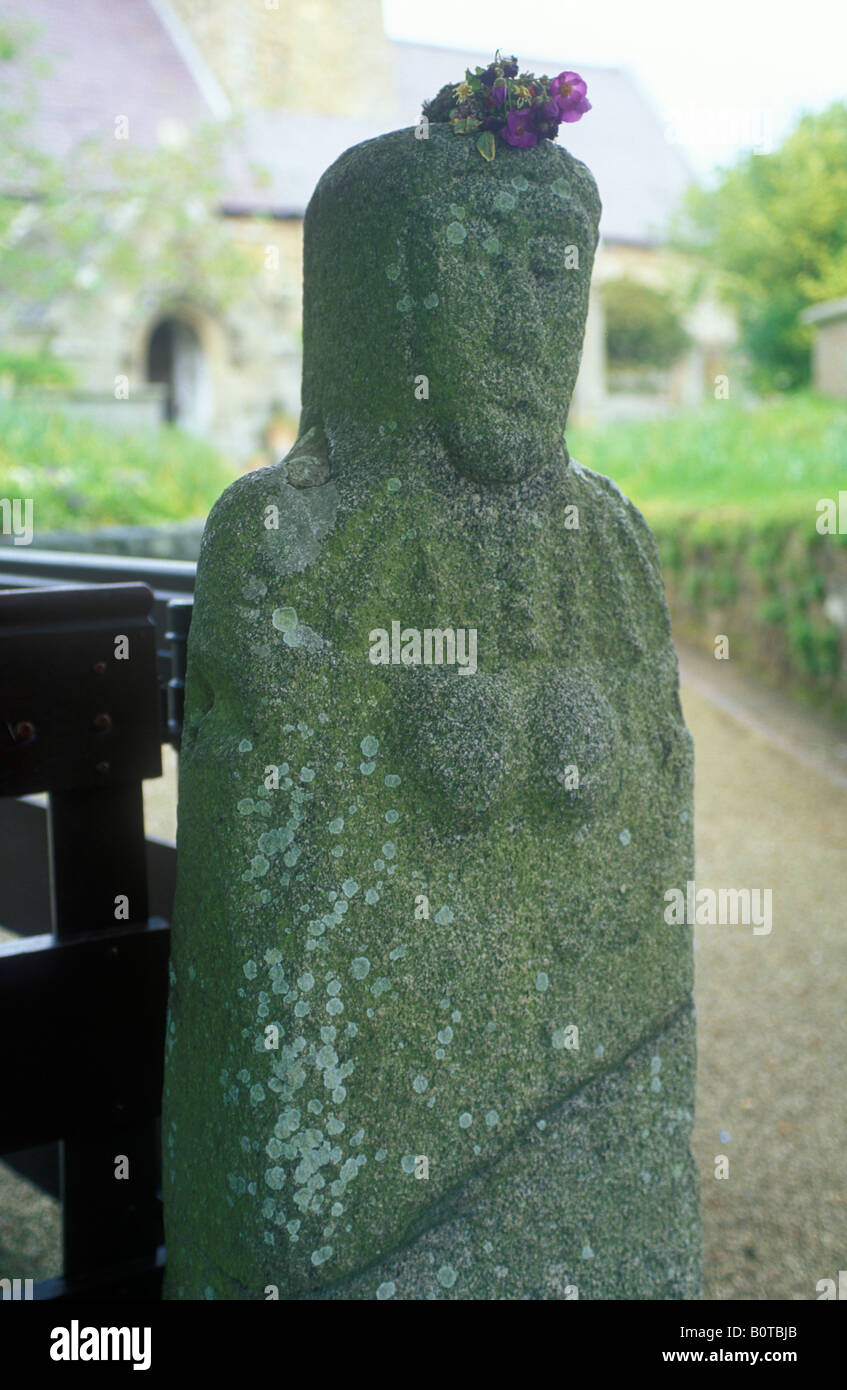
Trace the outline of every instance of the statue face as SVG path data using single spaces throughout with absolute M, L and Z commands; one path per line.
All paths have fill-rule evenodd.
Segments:
M 460 473 L 482 483 L 514 482 L 529 476 L 561 454 L 565 425 L 581 354 L 595 239 L 594 228 L 544 185 L 513 192 L 505 180 L 492 181 L 480 197 L 464 199 L 465 216 L 441 227 L 431 273 L 439 304 L 427 326 L 426 341 L 419 346 L 420 371 L 430 376 L 430 414 L 452 463 Z
M 398 442 L 425 424 L 427 448 L 437 438 L 457 472 L 481 484 L 514 483 L 563 458 L 565 425 L 580 359 L 601 204 L 590 172 L 563 149 L 545 143 L 526 150 L 503 149 L 486 165 L 471 141 L 436 122 L 427 141 L 417 140 L 412 127 L 351 148 L 324 174 L 307 211 L 305 224 L 303 434 L 319 423 L 332 443 L 336 469 L 352 424 L 366 433 L 395 431 Z M 412 394 L 421 376 L 428 378 L 427 395 Z

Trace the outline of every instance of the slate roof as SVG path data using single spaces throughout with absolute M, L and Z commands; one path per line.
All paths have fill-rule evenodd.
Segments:
M 813 324 L 819 323 L 821 324 L 847 317 L 847 298 L 842 298 L 838 300 L 827 301 L 811 307 L 803 311 L 800 316 L 802 322 Z
M 80 141 L 89 137 L 113 140 L 115 116 L 127 115 L 132 139 L 144 145 L 154 144 L 162 119 L 178 120 L 188 126 L 211 119 L 208 104 L 149 0 L 0 0 L 0 20 L 39 31 L 33 34 L 33 51 L 49 60 L 49 72 L 37 86 L 38 104 L 31 127 L 37 149 L 61 159 Z M 16 88 L 14 65 L 3 64 L 1 72 L 13 96 Z
M 51 62 L 50 78 L 39 88 L 39 106 L 31 125 L 36 146 L 61 159 L 84 137 L 114 139 L 114 116 L 127 115 L 133 140 L 153 145 L 163 121 L 176 121 L 188 127 L 216 119 L 207 84 L 198 80 L 197 62 L 187 63 L 161 18 L 154 0 L 0 0 L 0 18 L 21 18 L 43 30 L 37 46 Z M 286 110 L 246 112 L 242 147 L 228 161 L 224 208 L 229 212 L 301 217 L 319 175 L 349 146 L 391 129 L 416 123 L 422 100 L 435 94 L 446 81 L 459 81 L 466 66 L 484 65 L 491 55 L 392 41 L 395 59 L 394 116 L 360 119 Z M 520 56 L 522 68 L 553 74 L 561 61 L 573 65 L 586 79 L 593 110 L 578 123 L 561 128 L 562 143 L 593 170 L 605 208 L 600 229 L 607 240 L 649 244 L 656 241 L 692 175 L 679 149 L 665 142 L 662 122 L 627 71 L 584 67 L 573 54 L 562 60 Z M 267 187 L 255 182 L 249 171 L 252 163 L 271 174 Z

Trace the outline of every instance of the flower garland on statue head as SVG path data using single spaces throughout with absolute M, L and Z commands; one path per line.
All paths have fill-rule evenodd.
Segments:
M 498 52 L 488 68 L 466 69 L 465 79 L 457 85 L 447 84 L 434 99 L 423 104 L 423 115 L 429 121 L 450 123 L 457 134 L 477 133 L 477 147 L 484 158 L 491 161 L 495 157 L 497 136 L 513 147 L 525 148 L 536 145 L 541 139 L 556 139 L 561 122 L 573 123 L 591 109 L 585 81 L 576 72 L 564 71 L 553 78 L 518 72 L 518 61 L 514 56 L 504 60 Z

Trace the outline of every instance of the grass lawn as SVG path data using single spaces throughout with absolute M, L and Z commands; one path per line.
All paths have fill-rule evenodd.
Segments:
M 222 491 L 238 472 L 210 446 L 168 426 L 145 435 L 127 435 L 90 422 L 23 407 L 13 402 L 0 402 L 0 497 L 33 498 L 37 532 L 115 525 L 144 525 L 204 517 Z
M 659 532 L 686 517 L 805 521 L 814 533 L 816 501 L 847 488 L 847 404 L 804 393 L 747 408 L 731 401 L 715 401 L 700 410 L 654 420 L 569 429 L 568 447 L 575 458 L 614 479 Z M 39 531 L 188 520 L 203 517 L 238 471 L 209 445 L 168 427 L 139 436 L 114 432 L 100 425 L 6 402 L 0 403 L 0 497 L 33 497 Z
M 568 447 L 575 459 L 612 478 L 654 526 L 693 513 L 750 514 L 808 519 L 814 531 L 816 501 L 823 497 L 835 498 L 847 485 L 847 404 L 804 393 L 747 408 L 729 401 L 714 401 L 701 410 L 643 422 L 630 422 L 568 431 Z
M 612 478 L 643 512 L 656 537 L 675 635 L 712 654 L 717 633 L 729 640 L 732 654 L 749 672 L 829 710 L 839 720 L 847 718 L 847 629 L 841 616 L 847 575 L 847 533 L 819 534 L 819 498 L 835 499 L 847 488 L 847 404 L 803 393 L 747 408 L 720 400 L 699 411 L 657 420 L 570 431 L 567 444 L 576 459 Z

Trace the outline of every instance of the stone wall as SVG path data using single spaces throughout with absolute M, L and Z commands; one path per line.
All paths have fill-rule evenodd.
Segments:
M 234 242 L 254 265 L 255 281 L 244 301 L 219 307 L 186 295 L 162 297 L 142 290 L 135 294 L 108 286 L 85 301 L 57 301 L 50 307 L 49 338 L 53 354 L 72 368 L 76 390 L 103 399 L 111 397 L 110 423 L 125 407 L 135 422 L 150 415 L 151 390 L 147 382 L 147 356 L 151 333 L 162 318 L 173 315 L 190 325 L 198 340 L 208 381 L 210 413 L 202 434 L 237 465 L 266 461 L 267 431 L 275 412 L 295 418 L 299 408 L 301 355 L 300 292 L 303 223 L 298 219 L 232 217 L 225 220 Z M 21 331 L 10 348 L 28 351 L 43 340 L 46 325 L 39 323 L 36 340 Z M 115 398 L 117 378 L 125 376 L 128 399 Z
M 847 399 L 847 305 L 841 315 L 818 323 L 813 350 L 813 381 L 815 389 L 826 395 Z
M 249 4 L 233 4 L 231 0 L 169 0 L 236 109 L 289 107 L 335 115 L 362 115 L 392 109 L 392 71 L 390 46 L 384 34 L 380 0 L 255 0 Z
M 58 531 L 38 536 L 38 548 L 84 554 L 96 554 L 197 561 L 204 523 L 199 521 L 152 526 L 100 527 L 92 530 Z M 14 537 L 3 534 L 0 538 L 0 546 L 14 546 Z

